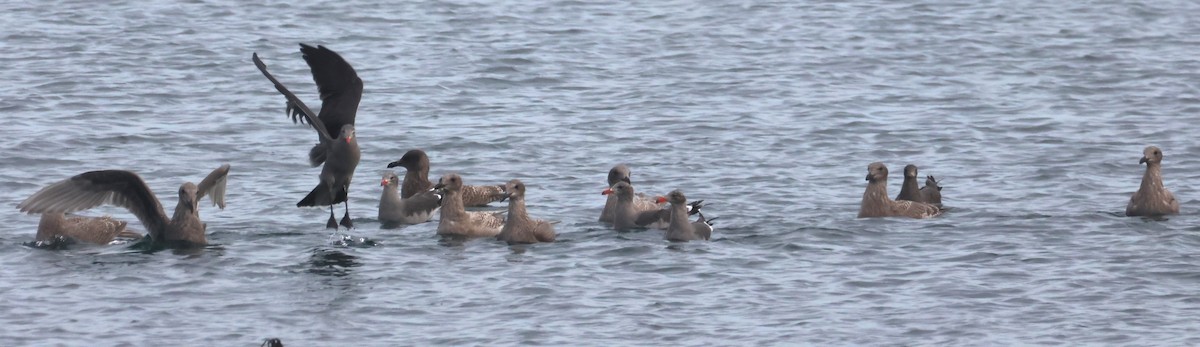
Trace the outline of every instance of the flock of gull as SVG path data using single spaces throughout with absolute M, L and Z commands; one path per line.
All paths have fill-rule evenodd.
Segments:
M 178 188 L 179 202 L 169 218 L 155 194 L 137 174 L 123 170 L 103 170 L 86 172 L 52 184 L 33 194 L 17 206 L 22 212 L 42 214 L 35 240 L 46 243 L 75 242 L 106 244 L 118 238 L 143 238 L 163 247 L 191 247 L 207 245 L 206 228 L 199 215 L 199 201 L 206 196 L 223 210 L 229 165 L 225 163 L 197 183 L 186 182 Z M 424 223 L 439 213 L 438 234 L 447 237 L 473 238 L 492 237 L 510 243 L 554 242 L 556 235 L 553 222 L 530 217 L 525 207 L 525 184 L 516 178 L 502 185 L 467 186 L 460 174 L 445 174 L 435 184 L 429 180 L 430 160 L 424 150 L 412 149 L 386 167 L 402 167 L 407 171 L 402 179 L 390 171 L 381 178 L 382 194 L 377 218 L 386 227 Z M 251 57 L 256 66 L 286 99 L 286 112 L 293 122 L 310 125 L 317 133 L 319 142 L 309 150 L 309 164 L 322 167 L 317 185 L 295 205 L 302 207 L 330 206 L 327 228 L 353 227 L 348 204 L 349 186 L 361 156 L 353 124 L 364 87 L 355 70 L 341 56 L 325 47 L 300 44 L 300 51 L 309 66 L 323 102 L 319 113 L 315 113 L 271 74 L 256 53 Z M 661 197 L 635 192 L 627 165 L 615 165 L 608 173 L 607 201 L 598 220 L 618 230 L 665 229 L 664 238 L 671 241 L 710 240 L 714 223 L 700 212 L 704 200 L 689 202 L 683 192 L 677 189 Z M 868 164 L 867 182 L 858 217 L 891 217 L 932 218 L 944 214 L 940 187 L 935 177 L 927 175 L 924 187 L 919 187 L 917 166 L 906 165 L 901 191 L 894 201 L 887 193 L 888 168 L 881 162 Z M 1132 195 L 1125 212 L 1129 216 L 1158 216 L 1179 213 L 1179 203 L 1161 182 L 1162 151 L 1152 145 L 1144 150 L 1141 163 L 1147 165 L 1139 190 Z M 113 218 L 80 216 L 71 214 L 106 204 L 127 208 L 146 228 L 146 236 L 126 230 L 127 223 Z M 465 209 L 507 200 L 508 211 L 477 211 Z M 335 205 L 345 204 L 341 221 L 336 218 Z

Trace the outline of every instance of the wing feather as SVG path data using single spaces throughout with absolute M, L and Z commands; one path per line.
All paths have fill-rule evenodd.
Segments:
M 471 216 L 471 224 L 491 229 L 493 228 L 498 230 L 503 227 L 505 221 L 506 211 L 499 211 L 497 212 L 469 212 Z
M 305 119 L 318 133 L 322 144 L 333 141 L 333 138 L 323 122 L 297 97 L 273 76 L 268 71 L 266 66 L 258 56 L 254 52 L 252 59 L 256 66 L 263 74 L 267 78 L 271 81 L 279 92 L 284 95 L 287 100 L 287 112 L 294 122 L 304 123 Z
M 475 186 L 470 185 L 462 187 L 462 194 L 464 206 L 469 207 L 478 207 L 485 206 L 492 202 L 503 201 L 507 196 L 502 185 L 493 185 Z
M 936 206 L 925 203 L 905 200 L 896 200 L 898 201 L 893 201 L 896 215 L 914 218 L 928 218 L 935 217 L 941 214 L 942 210 Z
M 312 73 L 314 82 L 318 87 L 322 104 L 318 117 L 326 126 L 327 132 L 332 135 L 337 134 L 344 125 L 355 124 L 356 113 L 363 93 L 363 83 L 352 66 L 337 53 L 323 46 L 314 47 L 304 44 L 300 44 L 300 50 Z
M 21 211 L 27 213 L 69 213 L 88 209 L 107 204 L 123 207 L 132 213 L 152 232 L 163 231 L 169 221 L 159 201 L 143 180 L 133 172 L 121 170 L 103 170 L 86 172 L 50 185 L 35 193 L 17 206 Z
M 210 195 L 214 205 L 221 209 L 225 209 L 225 197 L 228 173 L 230 169 L 230 164 L 224 164 L 213 171 L 200 182 L 198 186 L 197 201 L 201 200 L 206 195 Z

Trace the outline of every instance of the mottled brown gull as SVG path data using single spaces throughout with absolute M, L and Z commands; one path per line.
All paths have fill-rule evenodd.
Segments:
M 141 238 L 140 234 L 126 230 L 127 222 L 116 219 L 110 216 L 93 217 L 87 216 L 66 215 L 62 213 L 44 213 L 40 219 L 35 240 L 44 243 L 53 243 L 62 241 L 71 242 L 83 242 L 102 245 L 111 243 L 119 238 L 134 239 Z
M 544 220 L 531 218 L 527 213 L 525 201 L 526 186 L 519 180 L 514 179 L 505 184 L 506 191 L 509 195 L 508 214 L 501 232 L 497 235 L 497 239 L 512 244 L 524 243 L 553 242 L 557 237 L 552 223 Z
M 504 224 L 504 212 L 492 212 L 466 211 L 462 202 L 462 189 L 464 185 L 463 179 L 457 174 L 452 173 L 442 176 L 435 188 L 444 191 L 440 214 L 440 218 L 437 233 L 444 236 L 475 237 L 492 237 L 499 234 Z
M 1159 216 L 1179 213 L 1179 203 L 1172 194 L 1164 185 L 1162 180 L 1161 165 L 1163 157 L 1162 151 L 1153 145 L 1144 149 L 1140 162 L 1147 165 L 1139 188 L 1132 196 L 1125 211 L 1127 216 Z
M 877 162 L 869 164 L 866 179 L 869 183 L 864 193 L 858 218 L 879 217 L 890 217 L 929 218 L 939 216 L 942 212 L 941 208 L 928 204 L 912 201 L 894 201 L 887 195 L 887 183 L 888 169 L 884 164 Z

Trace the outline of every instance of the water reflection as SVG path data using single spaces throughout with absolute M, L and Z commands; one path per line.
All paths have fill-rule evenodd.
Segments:
M 309 267 L 308 272 L 324 276 L 343 277 L 351 274 L 353 269 L 363 265 L 358 261 L 358 257 L 344 253 L 338 250 L 321 248 L 314 248 L 309 259 Z
M 445 247 L 456 248 L 460 248 L 464 246 L 464 243 L 472 239 L 468 237 L 456 235 L 441 235 L 438 241 L 438 245 Z

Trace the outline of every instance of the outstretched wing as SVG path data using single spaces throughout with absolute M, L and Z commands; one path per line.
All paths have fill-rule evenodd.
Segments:
M 347 124 L 354 125 L 356 114 L 363 92 L 363 83 L 351 65 L 335 52 L 323 46 L 312 47 L 304 44 L 300 44 L 300 50 L 312 73 L 314 81 L 318 87 L 322 104 L 318 117 L 324 124 L 328 133 L 332 135 L 338 134 L 343 126 Z
M 230 169 L 230 164 L 224 164 L 213 171 L 200 182 L 198 186 L 197 201 L 201 199 L 206 195 L 210 195 L 214 205 L 221 209 L 225 209 L 225 195 L 228 173 Z
M 159 201 L 142 179 L 133 172 L 121 170 L 102 170 L 86 172 L 48 186 L 29 197 L 18 205 L 19 210 L 28 213 L 66 213 L 84 210 L 105 204 L 109 204 L 126 208 L 136 216 L 151 233 L 162 232 L 169 221 Z
M 305 119 L 318 133 L 322 144 L 330 142 L 334 139 L 330 134 L 325 125 L 306 105 L 271 74 L 268 71 L 266 66 L 258 56 L 254 52 L 252 59 L 256 66 L 263 74 L 267 78 L 271 81 L 279 92 L 284 95 L 287 100 L 287 112 L 292 118 L 294 122 L 304 123 Z

